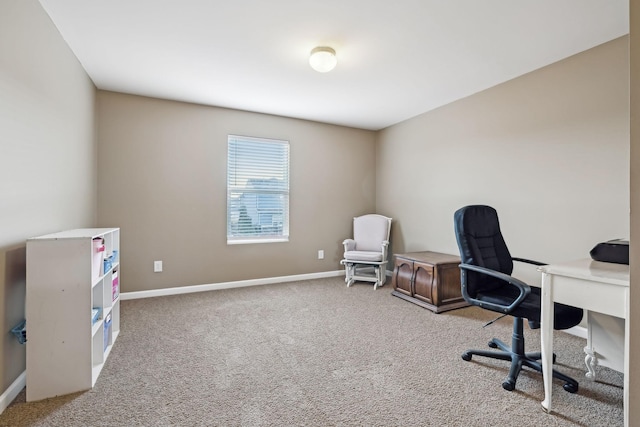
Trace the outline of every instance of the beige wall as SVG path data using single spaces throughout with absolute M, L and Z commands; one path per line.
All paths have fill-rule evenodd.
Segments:
M 629 236 L 629 174 L 628 37 L 623 37 L 480 93 L 383 130 L 378 134 L 376 194 L 377 208 L 396 219 L 392 234 L 394 252 L 429 250 L 458 254 L 453 230 L 453 212 L 466 204 L 490 204 L 498 210 L 505 239 L 513 255 L 548 262 L 587 257 L 590 249 L 599 241 Z M 524 273 L 539 280 L 539 274 L 534 271 Z
M 339 270 L 342 240 L 350 236 L 352 216 L 374 211 L 375 136 L 373 132 L 274 116 L 98 91 L 99 189 L 99 225 L 121 227 L 122 292 L 127 292 Z M 226 245 L 226 162 L 228 134 L 290 140 L 290 241 L 286 243 Z M 153 260 L 163 260 L 164 273 L 153 273 Z M 318 249 L 325 250 L 325 260 L 317 260 Z
M 96 218 L 96 149 L 94 127 L 94 106 L 95 88 L 37 0 L 0 0 L 0 328 L 3 332 L 0 342 L 0 395 L 25 369 L 25 348 L 8 331 L 25 317 L 25 240 L 30 237 L 70 228 L 93 226 Z

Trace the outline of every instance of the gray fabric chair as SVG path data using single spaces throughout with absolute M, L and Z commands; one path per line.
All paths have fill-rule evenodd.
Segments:
M 344 258 L 340 263 L 345 266 L 345 281 L 349 287 L 356 281 L 365 281 L 374 282 L 374 290 L 379 286 L 383 286 L 386 280 L 386 269 L 390 230 L 392 219 L 382 215 L 374 214 L 368 214 L 353 218 L 353 239 L 347 239 L 343 241 L 344 249 Z M 373 274 L 366 273 L 373 269 Z

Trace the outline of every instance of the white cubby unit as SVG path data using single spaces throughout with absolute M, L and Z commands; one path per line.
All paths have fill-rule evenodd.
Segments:
M 27 239 L 26 313 L 27 327 L 26 355 L 27 359 L 26 400 L 33 401 L 90 389 L 94 386 L 120 330 L 120 299 L 119 295 L 120 267 L 120 228 L 88 228 L 65 231 Z

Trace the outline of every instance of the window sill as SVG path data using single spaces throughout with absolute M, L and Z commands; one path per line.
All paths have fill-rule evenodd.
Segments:
M 289 241 L 288 237 L 282 237 L 280 238 L 265 238 L 245 239 L 231 240 L 227 240 L 227 245 L 253 244 L 270 243 L 281 243 Z

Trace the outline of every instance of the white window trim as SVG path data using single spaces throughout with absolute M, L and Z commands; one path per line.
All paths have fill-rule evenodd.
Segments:
M 238 240 L 240 239 L 228 240 L 227 238 L 227 244 L 230 245 L 254 244 L 265 243 L 281 243 L 290 241 L 288 237 L 284 237 L 282 238 L 267 238 L 261 239 L 257 238 L 251 239 L 246 239 Z
M 288 140 L 283 140 L 255 137 L 250 137 L 239 135 L 229 134 L 227 141 L 227 204 L 226 208 L 227 218 L 227 245 L 249 244 L 272 243 L 280 243 L 289 241 L 289 228 L 290 186 L 290 144 Z M 246 237 L 230 236 L 230 204 L 231 198 L 230 194 L 233 189 L 230 184 L 231 172 L 230 159 L 230 148 L 232 143 L 237 143 L 243 141 L 261 143 L 274 143 L 281 144 L 286 147 L 286 159 L 287 163 L 284 169 L 286 173 L 286 190 L 275 193 L 286 195 L 286 205 L 282 214 L 284 218 L 282 228 L 282 235 L 267 235 L 263 236 L 257 235 L 249 235 Z

